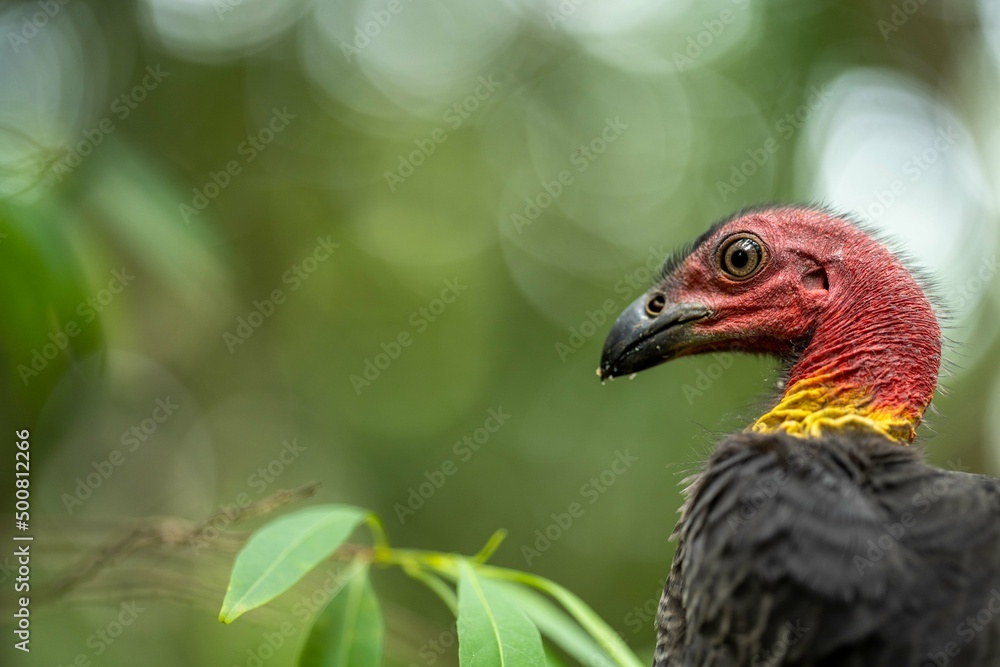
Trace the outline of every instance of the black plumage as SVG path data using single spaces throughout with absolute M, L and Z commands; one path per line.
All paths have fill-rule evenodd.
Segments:
M 927 465 L 918 449 L 902 447 L 878 435 L 848 432 L 808 441 L 780 433 L 739 433 L 723 440 L 691 486 L 676 533 L 678 548 L 659 608 L 655 666 L 716 667 L 779 665 L 788 667 L 919 666 L 1000 666 L 1000 481 L 988 477 L 938 469 Z
M 920 449 L 911 445 L 936 388 L 941 358 L 941 334 L 934 308 L 912 271 L 874 236 L 848 218 L 825 209 L 800 206 L 769 206 L 747 209 L 716 224 L 668 262 L 660 281 L 623 311 L 607 338 L 599 371 L 602 380 L 636 373 L 678 357 L 725 350 L 775 355 L 786 364 L 782 398 L 744 432 L 724 438 L 690 485 L 675 535 L 677 549 L 658 610 L 655 667 L 816 667 L 885 665 L 895 667 L 1000 667 L 1000 481 L 990 477 L 937 469 L 925 463 Z

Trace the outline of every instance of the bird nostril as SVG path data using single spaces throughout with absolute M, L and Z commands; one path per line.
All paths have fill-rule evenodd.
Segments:
M 646 313 L 653 317 L 658 315 L 663 311 L 666 302 L 664 296 L 660 294 L 657 294 L 648 301 L 646 305 Z

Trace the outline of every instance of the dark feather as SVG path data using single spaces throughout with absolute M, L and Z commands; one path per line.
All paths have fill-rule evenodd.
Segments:
M 768 665 L 787 667 L 879 666 L 918 667 L 945 659 L 949 667 L 1000 666 L 1000 504 L 1000 481 L 988 477 L 939 470 L 924 463 L 920 452 L 872 434 L 852 431 L 809 441 L 779 433 L 770 434 L 740 433 L 722 441 L 692 486 L 675 534 L 679 546 L 658 612 L 659 637 L 655 667 L 730 667 Z

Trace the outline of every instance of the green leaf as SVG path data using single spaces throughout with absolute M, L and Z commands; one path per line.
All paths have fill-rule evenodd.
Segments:
M 480 568 L 482 575 L 491 579 L 518 583 L 538 590 L 554 598 L 583 629 L 601 646 L 603 651 L 620 667 L 644 667 L 646 663 L 640 660 L 621 637 L 582 600 L 563 586 L 545 578 L 520 571 L 483 565 Z
M 256 531 L 237 556 L 226 595 L 220 613 L 220 621 L 230 623 L 246 612 L 264 604 L 290 588 L 318 564 L 330 556 L 351 534 L 367 515 L 366 511 L 355 507 L 339 505 L 322 505 L 308 508 L 280 518 Z
M 639 659 L 617 633 L 612 629 L 581 599 L 563 586 L 542 577 L 525 573 L 516 573 L 518 581 L 542 591 L 551 596 L 564 607 L 569 614 L 602 646 L 604 651 L 621 667 L 645 667 L 645 663 Z
M 89 358 L 99 365 L 105 344 L 104 319 L 85 301 L 95 297 L 109 276 L 97 269 L 98 262 L 89 262 L 71 240 L 75 233 L 68 232 L 86 226 L 73 209 L 66 209 L 44 200 L 29 206 L 17 206 L 0 200 L 0 285 L 0 320 L 6 324 L 0 328 L 0 353 L 6 372 L 0 382 L 0 402 L 24 424 L 35 423 L 45 406 L 53 407 L 66 424 L 71 422 L 77 410 L 86 409 L 74 392 L 63 401 L 56 390 L 62 381 L 81 381 L 78 365 Z M 54 448 L 39 445 L 36 456 L 45 457 Z M 50 346 L 43 360 L 40 353 L 46 345 Z M 58 354 L 52 355 L 53 344 Z
M 95 229 L 100 229 L 100 240 L 122 253 L 142 269 L 143 277 L 147 275 L 170 289 L 197 317 L 213 312 L 221 301 L 231 298 L 232 274 L 226 271 L 225 243 L 212 219 L 212 208 L 186 219 L 178 205 L 191 203 L 189 186 L 176 187 L 153 159 L 122 142 L 106 142 L 94 160 L 91 179 L 80 200 Z
M 497 585 L 501 586 L 509 599 L 515 602 L 535 624 L 544 636 L 581 664 L 591 667 L 613 667 L 614 663 L 594 638 L 563 610 L 542 595 L 523 585 L 497 581 Z
M 347 581 L 318 617 L 310 632 L 298 661 L 299 667 L 381 667 L 385 627 L 378 600 L 369 580 L 367 564 L 359 564 L 348 575 Z
M 519 607 L 515 604 L 495 582 L 481 579 L 471 564 L 463 559 L 459 563 L 458 600 L 458 623 L 460 667 L 545 667 L 546 661 L 538 629 Z

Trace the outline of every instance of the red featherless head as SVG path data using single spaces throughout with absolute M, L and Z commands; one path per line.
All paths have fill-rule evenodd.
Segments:
M 797 435 L 817 437 L 826 428 L 868 428 L 905 443 L 911 441 L 936 388 L 941 354 L 941 332 L 930 301 L 906 267 L 885 246 L 849 220 L 822 210 L 787 205 L 746 211 L 712 226 L 688 251 L 667 261 L 661 281 L 624 311 L 607 339 L 599 373 L 603 379 L 634 373 L 676 357 L 723 350 L 773 354 L 789 362 L 789 375 L 783 399 L 750 428 L 758 431 L 784 430 Z

